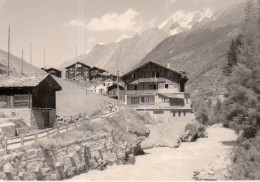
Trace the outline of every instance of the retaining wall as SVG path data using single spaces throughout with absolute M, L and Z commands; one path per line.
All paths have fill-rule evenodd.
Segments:
M 0 157 L 0 179 L 9 180 L 59 180 L 71 177 L 81 173 L 85 173 L 92 169 L 96 169 L 103 170 L 108 165 L 115 163 L 120 163 L 127 160 L 126 150 L 126 143 L 113 139 L 111 135 L 107 134 L 99 134 L 101 135 L 92 136 L 81 142 L 74 143 L 56 148 L 40 147 L 10 154 Z M 134 156 L 130 155 L 130 159 L 134 160 Z

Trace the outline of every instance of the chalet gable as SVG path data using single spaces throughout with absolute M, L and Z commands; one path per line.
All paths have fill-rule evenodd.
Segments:
M 95 70 L 100 72 L 101 73 L 106 72 L 106 70 L 99 68 L 95 66 L 91 68 L 91 71 L 95 71 Z
M 9 76 L 11 77 L 4 77 L 0 79 L 0 90 L 21 90 L 25 89 L 29 90 L 37 87 L 42 84 L 46 85 L 51 88 L 55 91 L 58 91 L 62 89 L 62 88 L 52 76 L 48 74 L 43 74 L 45 75 L 35 76 L 31 76 L 15 77 Z
M 77 62 L 69 66 L 65 67 L 65 69 L 68 69 L 72 67 L 75 67 L 75 65 L 79 65 L 78 64 L 84 67 L 91 68 L 91 67 L 81 62 Z
M 185 83 L 188 79 L 184 73 L 180 71 L 175 70 L 162 65 L 153 61 L 148 62 L 140 65 L 136 67 L 130 71 L 122 75 L 121 78 L 123 80 L 128 84 L 130 83 L 133 84 L 138 84 L 139 81 L 144 82 L 151 82 L 151 80 L 158 82 L 168 80 L 178 83 Z

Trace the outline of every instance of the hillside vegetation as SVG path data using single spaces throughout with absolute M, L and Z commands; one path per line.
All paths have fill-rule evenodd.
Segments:
M 223 85 L 226 93 L 226 97 L 222 103 L 219 99 L 214 106 L 210 100 L 206 102 L 202 100 L 199 102 L 197 110 L 199 120 L 207 124 L 209 122 L 211 123 L 222 122 L 224 126 L 234 129 L 240 136 L 238 139 L 238 146 L 233 153 L 230 172 L 233 180 L 260 180 L 260 166 L 259 162 L 260 158 L 259 146 L 260 136 L 260 36 L 259 32 L 260 24 L 260 1 L 250 0 L 244 5 L 244 14 L 245 18 L 241 26 L 241 30 L 238 35 L 231 40 L 228 48 L 226 51 L 225 61 L 222 69 L 223 81 Z

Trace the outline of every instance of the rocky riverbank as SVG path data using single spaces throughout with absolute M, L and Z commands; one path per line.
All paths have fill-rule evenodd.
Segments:
M 230 168 L 231 162 L 231 157 L 232 153 L 226 153 L 220 156 L 209 164 L 208 166 L 201 171 L 195 171 L 194 174 L 194 179 L 197 180 L 208 180 L 212 181 L 219 180 L 231 180 Z
M 224 154 L 229 154 L 232 150 L 232 146 L 225 144 L 228 142 L 236 140 L 237 136 L 232 130 L 224 128 L 219 125 L 215 125 L 207 128 L 208 138 L 200 138 L 195 142 L 185 142 L 181 144 L 179 148 L 170 148 L 166 147 L 158 148 L 153 148 L 145 150 L 146 155 L 136 156 L 136 161 L 135 165 L 117 165 L 109 166 L 106 170 L 102 171 L 94 170 L 90 171 L 86 174 L 84 174 L 74 177 L 69 180 L 79 180 L 83 181 L 90 180 L 97 180 L 101 181 L 108 180 L 148 180 L 152 181 L 159 180 L 179 180 L 177 181 L 190 180 L 188 181 L 194 180 L 193 176 L 195 171 L 201 171 L 207 167 L 210 163 L 220 156 Z

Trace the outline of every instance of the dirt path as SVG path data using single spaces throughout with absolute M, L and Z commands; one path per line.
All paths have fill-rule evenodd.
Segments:
M 124 165 L 119 166 L 115 165 L 109 167 L 104 171 L 99 171 L 95 170 L 88 172 L 90 173 L 80 175 L 75 177 L 69 180 L 78 180 L 82 181 L 87 180 L 152 180 L 192 180 L 193 172 L 201 170 L 205 167 L 218 156 L 230 151 L 232 147 L 224 144 L 221 142 L 233 141 L 237 137 L 233 131 L 228 129 L 223 128 L 218 125 L 216 125 L 207 129 L 209 137 L 207 138 L 200 139 L 196 142 L 182 143 L 180 147 L 175 149 L 171 148 L 155 148 L 144 151 L 148 154 L 136 157 L 136 165 Z

